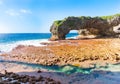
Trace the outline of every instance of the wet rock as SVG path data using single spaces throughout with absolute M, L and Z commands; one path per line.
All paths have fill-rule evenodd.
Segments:
M 18 46 L 13 49 L 13 50 L 20 49 L 26 46 L 22 45 L 18 45 Z
M 13 82 L 12 84 L 20 84 L 22 83 L 15 81 L 17 82 Z
M 27 84 L 25 83 L 30 84 L 32 84 L 41 83 L 39 84 L 44 83 L 45 84 L 46 81 L 46 84 L 60 84 L 60 82 L 58 81 L 53 80 L 53 79 L 40 76 L 40 77 L 31 76 L 25 75 L 19 75 L 12 72 L 8 72 L 6 71 L 5 70 L 6 74 L 1 74 L 0 72 L 0 77 L 4 77 L 6 79 L 4 80 L 5 79 L 0 79 L 0 84 L 19 84 L 23 83 Z M 7 75 L 7 76 L 6 77 L 6 75 Z
M 24 80 L 23 78 L 21 82 L 26 83 L 28 82 L 29 78 L 24 78 Z
M 36 81 L 30 81 L 29 84 L 36 84 Z
M 15 78 L 16 76 L 16 74 L 14 73 L 10 75 L 11 78 Z
M 1 73 L 0 72 L 0 77 L 4 77 L 5 75 Z
M 10 78 L 8 78 L 8 81 L 12 81 L 12 79 Z
M 38 79 L 40 81 L 44 81 L 44 79 L 41 75 Z
M 41 73 L 43 71 L 39 70 L 38 69 L 37 73 Z
M 53 79 L 47 78 L 47 81 L 51 82 L 49 81 L 55 81 Z
M 116 56 L 115 60 L 118 61 L 120 60 L 120 56 Z
M 43 42 L 39 44 L 45 45 L 49 45 L 50 44 L 46 42 Z

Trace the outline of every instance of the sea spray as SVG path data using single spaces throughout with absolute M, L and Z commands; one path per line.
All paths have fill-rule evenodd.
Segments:
M 0 34 L 0 51 L 3 52 L 7 52 L 11 51 L 11 50 L 19 45 L 25 45 L 29 46 L 27 45 L 40 46 L 45 46 L 39 43 L 46 42 L 51 42 L 47 40 L 50 38 L 51 34 L 49 33 L 4 33 L 6 34 L 2 33 L 4 34 Z M 77 33 L 71 33 L 66 36 L 67 38 L 71 38 L 78 35 Z
M 23 45 L 28 46 L 30 45 L 35 46 L 46 46 L 41 44 L 43 42 L 49 43 L 50 42 L 46 39 L 40 39 L 38 40 L 30 40 L 20 41 L 9 43 L 0 43 L 0 51 L 3 52 L 7 52 L 11 51 L 11 50 L 19 45 Z

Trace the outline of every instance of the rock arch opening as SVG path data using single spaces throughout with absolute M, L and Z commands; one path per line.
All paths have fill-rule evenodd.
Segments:
M 79 35 L 78 30 L 70 30 L 68 34 L 66 34 L 66 39 L 77 39 L 75 38 Z

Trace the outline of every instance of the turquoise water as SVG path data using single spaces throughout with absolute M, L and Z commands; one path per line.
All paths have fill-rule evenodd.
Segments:
M 23 45 L 28 45 L 43 46 L 39 44 L 41 43 L 39 42 L 48 42 L 49 37 L 50 39 L 51 34 L 49 33 L 15 33 L 17 34 L 13 33 L 15 34 L 0 34 L 0 52 L 7 52 L 11 50 L 18 45 L 22 44 Z M 108 65 L 104 67 L 100 67 L 99 65 L 96 65 L 92 68 L 82 68 L 70 65 L 58 66 L 57 65 L 51 66 L 47 66 L 36 64 L 27 63 L 14 61 L 6 61 L 1 59 L 3 58 L 0 58 L 0 63 L 14 63 L 20 65 L 24 65 L 37 69 L 44 69 L 51 70 L 57 72 L 62 72 L 67 74 L 78 73 L 78 72 L 88 74 L 94 70 L 96 69 L 101 70 L 116 70 L 120 71 L 120 64 L 112 65 Z M 67 35 L 67 38 L 72 37 L 74 37 L 78 35 L 75 33 L 71 33 Z
M 49 71 L 62 72 L 66 74 L 78 73 L 79 72 L 87 74 L 89 74 L 92 70 L 93 69 L 95 68 L 82 68 L 70 65 L 59 66 L 57 65 L 48 66 L 37 64 L 27 63 L 23 62 L 11 61 L 0 60 L 0 63 L 14 63 L 19 65 L 23 65 L 34 68 L 35 69 L 45 69 Z
M 116 64 L 111 65 L 113 64 L 109 64 L 105 66 L 100 66 L 96 64 L 96 65 L 93 66 L 95 67 L 87 68 L 81 68 L 76 66 L 68 65 L 60 66 L 56 65 L 48 66 L 37 64 L 22 62 L 14 61 L 10 61 L 0 60 L 0 63 L 5 63 L 3 64 L 10 63 L 20 65 L 24 65 L 28 67 L 30 67 L 34 69 L 43 69 L 54 72 L 61 72 L 69 75 L 74 73 L 78 73 L 89 74 L 93 71 L 98 70 L 106 71 L 119 72 L 120 70 L 120 63 Z

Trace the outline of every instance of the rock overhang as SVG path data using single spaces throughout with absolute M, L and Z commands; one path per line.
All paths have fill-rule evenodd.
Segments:
M 59 40 L 63 39 L 62 40 L 66 38 L 66 34 L 67 34 L 72 30 L 78 30 L 78 34 L 81 35 L 91 35 L 106 36 L 112 36 L 112 37 L 119 33 L 120 31 L 119 29 L 120 25 L 120 14 L 116 14 L 111 16 L 93 17 L 87 16 L 75 17 L 71 16 L 73 17 L 68 17 L 62 20 L 60 20 L 54 21 L 54 22 L 51 27 L 50 30 L 51 34 L 52 32 L 51 40 Z M 84 30 L 84 32 L 81 32 L 81 30 Z

